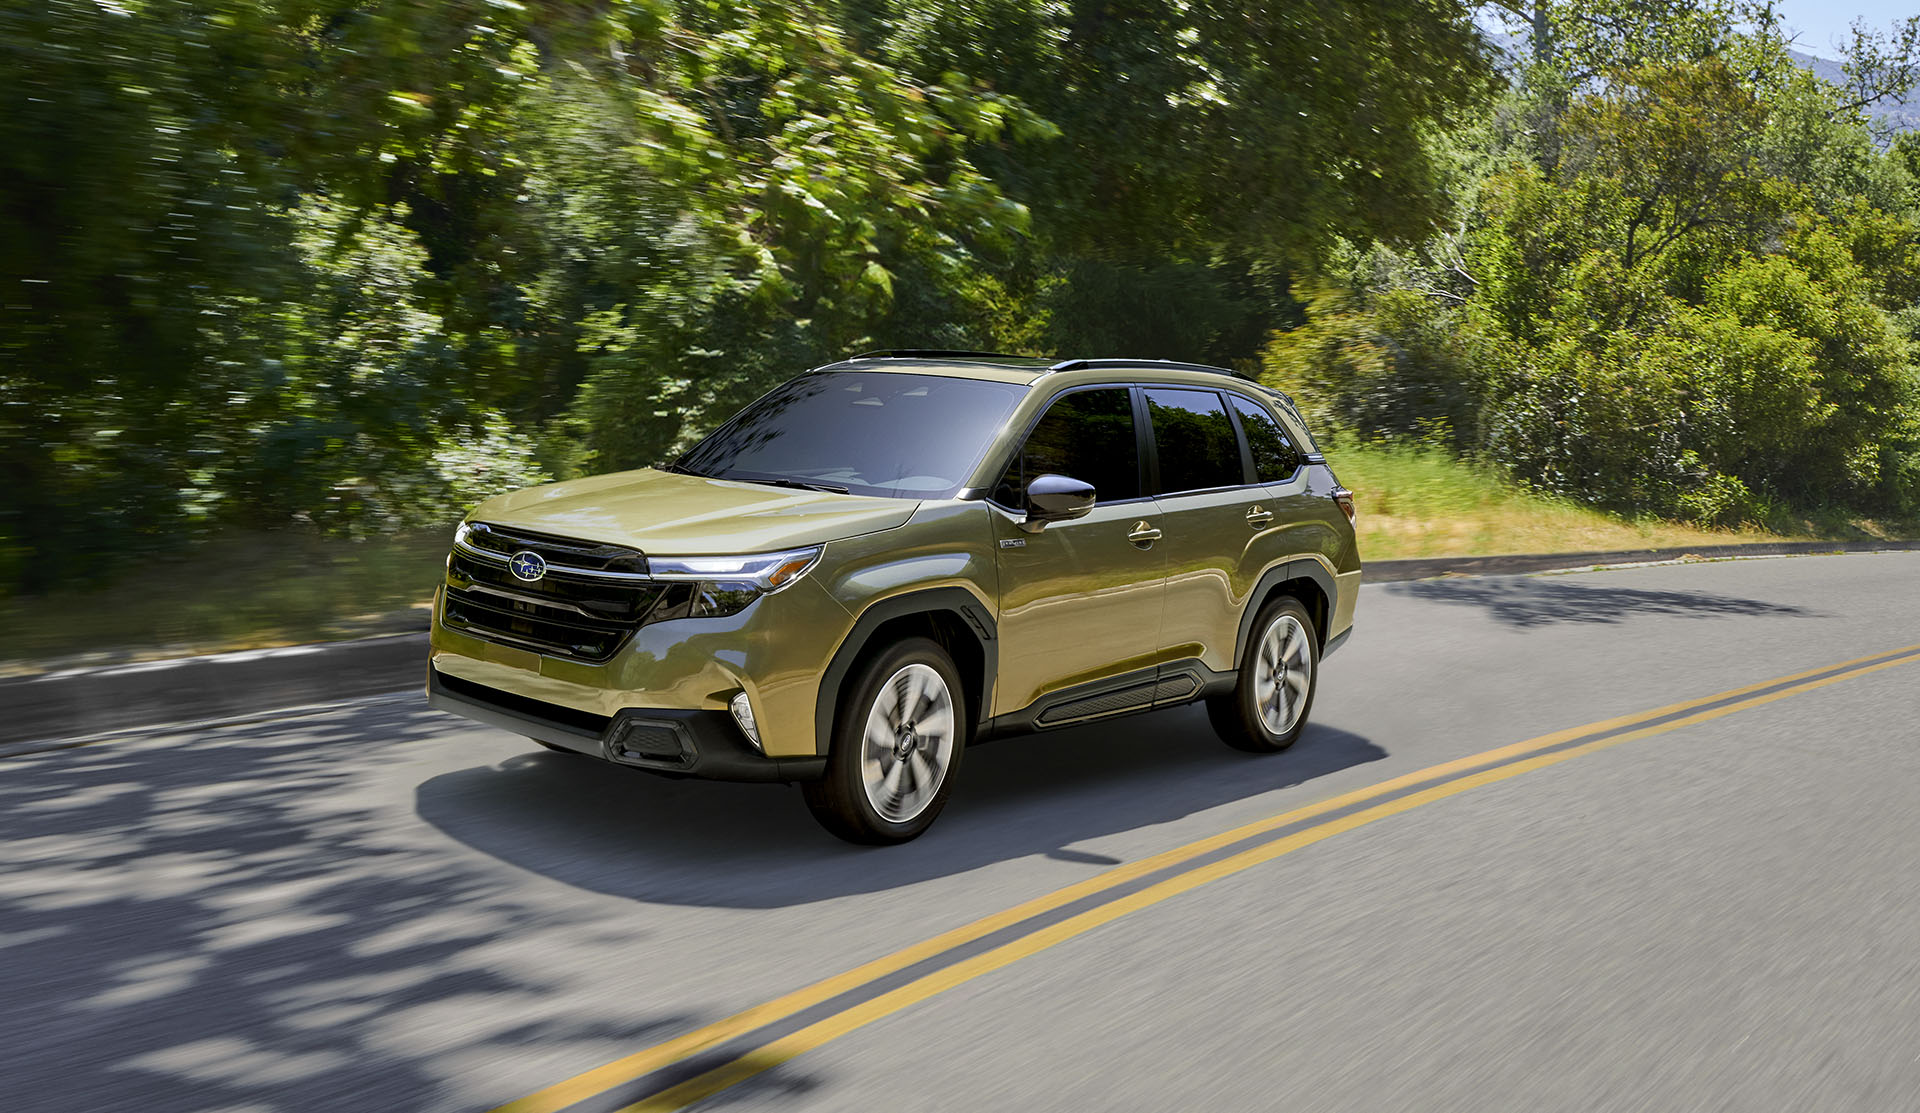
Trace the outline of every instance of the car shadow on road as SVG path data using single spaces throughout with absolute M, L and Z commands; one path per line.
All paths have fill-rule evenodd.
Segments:
M 1197 812 L 1313 780 L 1387 755 L 1370 741 L 1333 727 L 1313 725 L 1293 749 L 1281 755 L 1244 755 L 1220 744 L 1198 705 L 977 747 L 968 752 L 954 796 L 934 828 L 913 843 L 882 849 L 854 847 L 837 841 L 814 824 L 796 787 L 668 780 L 583 757 L 540 751 L 435 777 L 418 786 L 415 803 L 420 817 L 455 839 L 509 863 L 585 889 L 641 901 L 719 907 L 772 908 L 890 889 L 1037 854 L 1096 867 L 1118 864 L 1118 858 L 1074 847 L 1088 839 L 1180 819 Z
M 1756 616 L 1817 617 L 1817 612 L 1790 605 L 1697 591 L 1632 589 L 1608 583 L 1522 577 L 1479 577 L 1386 584 L 1387 592 L 1424 601 L 1482 608 L 1498 623 L 1523 629 L 1565 623 L 1620 623 L 1637 617 L 1658 615 L 1697 618 L 1719 618 Z

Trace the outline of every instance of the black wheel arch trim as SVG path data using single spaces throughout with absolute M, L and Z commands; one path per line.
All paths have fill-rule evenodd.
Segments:
M 1242 656 L 1251 638 L 1253 622 L 1267 599 L 1280 584 L 1293 580 L 1308 579 L 1325 595 L 1328 617 L 1332 615 L 1338 601 L 1336 581 L 1332 573 L 1314 559 L 1294 559 L 1282 563 L 1268 570 L 1257 583 L 1240 618 L 1233 661 L 1237 670 L 1242 660 Z M 1324 657 L 1329 632 L 1324 629 L 1315 629 L 1319 649 Z
M 854 665 L 868 648 L 876 631 L 888 622 L 917 615 L 948 614 L 958 620 L 958 625 L 977 643 L 981 660 L 980 675 L 969 678 L 978 684 L 979 705 L 976 726 L 985 721 L 991 710 L 994 685 L 998 672 L 997 647 L 997 625 L 991 611 L 975 595 L 960 586 L 914 590 L 882 599 L 862 610 L 822 674 L 815 708 L 816 754 L 825 755 L 829 749 L 841 691 Z M 956 668 L 964 668 L 963 662 L 955 662 Z

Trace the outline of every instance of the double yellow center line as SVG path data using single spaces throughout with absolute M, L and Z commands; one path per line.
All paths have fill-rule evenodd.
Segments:
M 554 1113 L 580 1102 L 649 1079 L 630 1093 L 621 1113 L 679 1110 L 878 1019 L 1146 907 L 1383 818 L 1604 748 L 1677 729 L 1920 659 L 1920 644 L 1765 681 L 1702 698 L 1561 731 L 1427 768 L 1327 800 L 1255 821 L 1120 867 L 946 932 L 553 1085 L 497 1108 L 493 1113 Z M 798 1027 L 783 1023 L 844 996 L 850 1002 Z M 887 989 L 880 985 L 923 963 L 936 968 Z M 1003 933 L 1012 937 L 984 948 L 969 946 Z M 738 1040 L 747 1046 L 706 1056 Z M 1092 905 L 1063 916 L 1051 916 L 1076 905 Z

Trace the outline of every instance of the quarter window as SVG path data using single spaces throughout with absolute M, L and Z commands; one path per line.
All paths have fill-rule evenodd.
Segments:
M 1234 409 L 1239 416 L 1260 482 L 1280 482 L 1292 476 L 1300 464 L 1300 454 L 1273 415 L 1253 401 L 1239 396 L 1231 396 Z
M 1028 481 L 1042 474 L 1059 474 L 1091 484 L 1100 503 L 1140 498 L 1137 440 L 1130 391 L 1125 388 L 1101 388 L 1068 393 L 1053 402 L 1034 428 L 993 493 L 996 500 L 1013 507 L 1025 507 L 1024 489 Z
M 1166 494 L 1242 485 L 1247 482 L 1235 430 L 1219 394 L 1201 390 L 1149 388 L 1145 391 L 1154 433 L 1160 476 L 1160 492 Z

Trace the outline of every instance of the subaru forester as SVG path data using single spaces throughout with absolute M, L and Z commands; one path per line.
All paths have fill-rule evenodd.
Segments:
M 1304 731 L 1321 663 L 1349 635 L 1360 577 L 1351 502 L 1287 396 L 1223 369 L 1153 360 L 1032 358 L 956 352 L 873 352 L 812 370 L 772 389 L 670 464 L 523 489 L 482 503 L 458 528 L 433 610 L 428 695 L 433 706 L 522 734 L 545 746 L 655 773 L 730 780 L 798 782 L 811 811 L 833 834 L 858 843 L 894 843 L 920 835 L 945 806 L 969 745 L 1201 700 L 1226 743 L 1255 753 L 1286 750 Z

